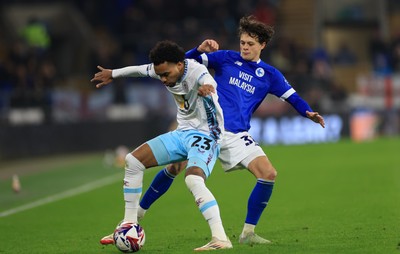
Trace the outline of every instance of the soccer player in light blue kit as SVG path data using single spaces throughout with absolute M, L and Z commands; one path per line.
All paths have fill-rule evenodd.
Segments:
M 150 52 L 151 64 L 135 66 L 112 70 L 103 68 L 99 65 L 100 72 L 96 73 L 91 82 L 99 82 L 96 87 L 100 87 L 109 83 L 116 77 L 149 77 L 160 79 L 164 84 L 166 88 L 174 97 L 177 108 L 177 118 L 178 126 L 176 130 L 163 134 L 144 143 L 126 156 L 126 162 L 124 184 L 125 215 L 122 223 L 138 221 L 138 214 L 139 202 L 142 191 L 142 186 L 144 170 L 151 167 L 187 160 L 185 183 L 193 195 L 197 205 L 210 227 L 212 238 L 208 244 L 195 249 L 197 251 L 232 248 L 232 245 L 224 230 L 218 205 L 213 195 L 205 185 L 205 181 L 212 171 L 220 150 L 220 140 L 224 132 L 222 111 L 218 101 L 218 95 L 214 92 L 217 85 L 205 66 L 191 59 L 185 59 L 185 51 L 175 43 L 168 41 L 161 41 Z M 200 86 L 206 86 L 203 93 L 198 91 Z
M 273 29 L 250 16 L 241 18 L 239 27 L 240 47 L 240 52 L 225 50 L 215 51 L 219 48 L 217 42 L 213 40 L 206 40 L 199 46 L 186 53 L 186 58 L 193 58 L 215 71 L 214 77 L 218 84 L 217 88 L 220 104 L 224 112 L 225 133 L 221 145 L 221 150 L 219 158 L 226 173 L 233 170 L 247 168 L 257 179 L 254 188 L 249 197 L 247 207 L 247 214 L 242 232 L 239 238 L 239 242 L 245 244 L 266 244 L 271 242 L 255 234 L 255 227 L 268 203 L 271 195 L 277 173 L 275 169 L 265 153 L 248 132 L 250 128 L 250 120 L 253 113 L 266 97 L 270 93 L 288 102 L 303 116 L 308 118 L 324 127 L 325 123 L 323 117 L 313 110 L 309 106 L 296 92 L 277 69 L 260 60 L 261 51 L 267 46 L 274 33 Z M 138 215 L 139 219 L 143 217 L 145 213 L 156 200 L 167 191 L 174 178 L 184 167 L 184 163 L 169 165 L 158 173 L 141 200 Z M 101 240 L 101 244 L 111 244 L 112 240 L 108 235 Z M 207 86 L 202 86 L 201 90 Z

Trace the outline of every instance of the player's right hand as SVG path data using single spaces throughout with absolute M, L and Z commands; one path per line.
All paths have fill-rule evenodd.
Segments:
M 101 82 L 96 84 L 96 88 L 99 88 L 108 84 L 112 82 L 113 81 L 112 74 L 112 70 L 110 69 L 105 69 L 101 66 L 97 66 L 97 67 L 100 71 L 96 73 L 92 79 L 91 78 L 91 82 Z
M 208 53 L 216 51 L 219 49 L 219 45 L 215 40 L 209 39 L 207 39 L 203 41 L 198 48 L 198 51 L 204 53 Z

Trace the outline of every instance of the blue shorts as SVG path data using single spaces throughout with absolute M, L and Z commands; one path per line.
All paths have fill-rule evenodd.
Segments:
M 179 131 L 181 130 L 176 130 L 158 136 L 146 142 L 150 147 L 159 165 L 164 165 L 175 162 L 188 160 L 188 164 L 187 167 L 196 166 L 202 169 L 207 178 L 208 178 L 212 171 L 219 154 L 220 146 L 216 141 L 209 136 L 200 132 L 193 130 Z

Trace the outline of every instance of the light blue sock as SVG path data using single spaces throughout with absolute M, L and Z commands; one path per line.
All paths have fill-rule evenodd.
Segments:
M 256 226 L 261 216 L 261 215 L 266 207 L 271 196 L 274 184 L 274 183 L 275 182 L 262 179 L 258 179 L 256 184 L 250 196 L 248 201 L 247 214 L 245 222 Z
M 144 209 L 146 210 L 159 198 L 168 190 L 172 183 L 175 177 L 175 176 L 169 173 L 165 167 L 163 170 L 159 171 L 155 177 L 154 178 L 150 186 L 147 190 L 142 199 L 140 202 L 140 206 Z

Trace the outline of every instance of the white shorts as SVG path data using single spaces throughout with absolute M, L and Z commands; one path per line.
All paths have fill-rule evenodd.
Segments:
M 223 169 L 227 172 L 237 169 L 241 169 L 248 168 L 249 163 L 257 157 L 262 156 L 266 156 L 265 152 L 262 149 L 259 145 L 251 136 L 248 132 L 233 133 L 225 130 L 221 144 L 219 159 L 220 159 Z

